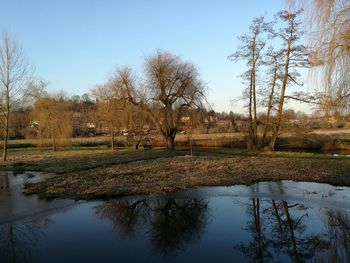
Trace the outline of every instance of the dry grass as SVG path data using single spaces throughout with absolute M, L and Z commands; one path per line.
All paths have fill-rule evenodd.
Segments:
M 128 195 L 149 194 L 174 191 L 199 186 L 250 184 L 258 181 L 289 180 L 323 182 L 339 185 L 350 185 L 350 158 L 325 158 L 321 159 L 305 157 L 296 158 L 292 156 L 287 158 L 276 155 L 268 156 L 264 155 L 252 156 L 244 155 L 230 156 L 222 154 L 210 156 L 206 156 L 182 157 L 172 157 L 129 164 L 125 163 L 96 168 L 85 171 L 64 174 L 38 184 L 30 184 L 25 187 L 26 193 L 31 194 L 35 193 L 44 198 L 64 198 L 83 199 L 113 197 Z
M 341 135 L 339 136 L 345 135 L 349 136 L 350 134 L 350 128 L 335 128 L 331 129 L 318 129 L 311 132 L 311 133 L 315 134 L 326 135 Z
M 60 174 L 69 172 L 82 171 L 94 168 L 140 160 L 145 160 L 163 157 L 170 157 L 184 154 L 183 151 L 170 152 L 161 149 L 145 150 L 120 149 L 112 151 L 110 149 L 106 149 L 95 147 L 84 148 L 73 148 L 54 152 L 50 150 L 40 150 L 36 148 L 28 149 L 15 149 L 11 150 L 8 162 L 0 164 L 0 170 L 27 171 L 37 171 L 50 172 Z
M 318 130 L 308 133 L 302 133 L 294 134 L 286 132 L 280 135 L 277 141 L 277 149 L 292 149 L 315 150 L 350 150 L 350 129 L 324 129 L 322 130 Z M 198 147 L 208 147 L 217 148 L 221 147 L 238 148 L 245 148 L 246 144 L 243 133 L 216 133 L 212 134 L 195 134 L 191 136 L 193 146 Z M 110 144 L 110 137 L 106 136 L 102 136 L 98 137 L 72 138 L 69 143 L 70 147 L 108 147 Z M 27 140 L 13 140 L 9 141 L 10 148 L 21 148 L 36 147 L 42 145 L 49 146 L 49 141 L 45 142 L 35 139 Z M 178 134 L 176 137 L 177 146 L 182 147 L 188 147 L 189 141 L 189 137 L 185 134 Z M 154 147 L 164 147 L 164 141 L 160 136 L 154 135 L 150 137 L 150 144 Z M 116 136 L 116 145 L 123 146 L 127 144 L 125 136 Z

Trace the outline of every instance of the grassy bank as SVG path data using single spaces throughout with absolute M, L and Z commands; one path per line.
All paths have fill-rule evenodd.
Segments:
M 120 149 L 112 151 L 109 149 L 95 147 L 83 148 L 76 147 L 54 152 L 49 149 L 27 148 L 29 149 L 11 149 L 8 162 L 0 164 L 0 170 L 5 171 L 11 170 L 16 172 L 27 171 L 39 171 L 60 174 L 71 172 L 83 171 L 95 168 L 99 168 L 107 166 L 128 163 L 134 161 L 147 160 L 164 157 L 170 157 L 186 154 L 182 151 L 165 151 L 161 149 L 146 150 Z
M 336 185 L 345 185 L 350 186 L 350 157 L 334 157 L 327 155 L 288 153 L 247 153 L 228 150 L 196 150 L 194 157 L 184 156 L 188 152 L 183 150 L 171 152 L 159 149 L 147 151 L 130 151 L 105 153 L 98 155 L 83 154 L 78 157 L 73 154 L 60 160 L 37 160 L 22 164 L 22 168 L 34 167 L 37 161 L 42 164 L 35 166 L 43 171 L 58 172 L 63 173 L 39 184 L 26 184 L 24 191 L 29 194 L 37 194 L 43 198 L 63 198 L 84 199 L 117 197 L 125 195 L 150 194 L 180 190 L 191 187 L 202 186 L 249 184 L 260 181 L 287 180 L 324 182 Z M 65 168 L 58 168 L 58 163 L 65 166 Z M 71 162 L 71 166 L 66 164 Z

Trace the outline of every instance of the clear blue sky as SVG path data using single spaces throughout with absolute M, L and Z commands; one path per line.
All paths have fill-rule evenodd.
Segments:
M 189 60 L 198 66 L 203 80 L 207 83 L 209 100 L 217 111 L 239 110 L 237 106 L 233 108 L 230 104 L 231 99 L 241 95 L 243 87 L 238 76 L 243 70 L 242 66 L 228 61 L 227 56 L 235 50 L 238 44 L 237 36 L 245 33 L 254 17 L 264 15 L 270 17 L 279 10 L 287 8 L 284 0 L 228 0 L 224 1 L 216 0 L 137 0 L 112 1 L 102 0 L 21 0 L 0 0 L 0 32 L 7 32 L 21 43 L 31 63 L 35 65 L 37 75 L 50 82 L 49 90 L 65 90 L 69 95 L 88 93 L 94 84 L 103 83 L 116 65 L 129 65 L 139 69 L 142 65 L 144 58 L 158 49 L 166 50 L 180 56 L 185 60 Z

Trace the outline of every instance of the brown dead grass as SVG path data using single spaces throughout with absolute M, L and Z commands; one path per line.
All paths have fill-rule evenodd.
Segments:
M 123 164 L 135 161 L 148 160 L 171 157 L 185 154 L 188 152 L 180 151 L 166 151 L 163 149 L 155 149 L 151 151 L 145 150 L 139 150 L 137 151 L 128 149 L 124 150 L 117 150 L 113 151 L 106 149 L 103 150 L 95 148 L 79 150 L 70 150 L 55 152 L 48 152 L 41 153 L 35 152 L 21 152 L 12 157 L 10 161 L 5 163 L 0 164 L 0 170 L 25 171 L 39 171 L 60 174 L 85 171 L 91 169 L 104 167 L 119 164 Z
M 83 199 L 116 197 L 126 195 L 151 194 L 181 190 L 192 187 L 204 186 L 244 184 L 249 184 L 260 181 L 290 180 L 303 181 L 324 182 L 336 185 L 350 185 L 350 160 L 344 159 L 285 158 L 281 157 L 256 156 L 196 156 L 192 157 L 175 157 L 164 159 L 151 160 L 143 162 L 113 165 L 106 167 L 101 167 L 84 171 L 64 174 L 38 184 L 29 184 L 25 186 L 25 192 L 29 194 L 37 194 L 43 198 L 62 198 Z

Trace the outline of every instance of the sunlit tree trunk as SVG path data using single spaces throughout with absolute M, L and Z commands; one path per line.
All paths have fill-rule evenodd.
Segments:
M 6 161 L 7 159 L 8 140 L 9 134 L 9 112 L 10 108 L 9 103 L 9 98 L 7 101 L 7 107 L 6 105 L 7 111 L 5 115 L 4 132 L 4 136 L 3 153 L 3 161 Z
M 267 135 L 270 124 L 271 126 L 270 120 L 270 116 L 273 105 L 273 101 L 276 83 L 277 77 L 278 64 L 276 55 L 275 57 L 274 55 L 274 67 L 272 84 L 268 102 L 268 106 L 267 110 L 266 121 L 264 127 L 263 133 L 261 141 L 261 146 L 263 147 L 265 144 L 265 142 Z
M 252 137 L 253 135 L 252 140 L 255 147 L 256 147 L 258 142 L 257 125 L 257 109 L 256 90 L 256 62 L 255 45 L 255 40 L 254 38 L 254 43 L 252 55 L 252 68 L 251 77 L 252 87 L 253 107 L 253 123 L 252 133 L 253 131 Z
M 251 148 L 253 145 L 253 139 L 252 141 L 253 135 L 253 124 L 252 107 L 252 83 L 250 80 L 249 95 L 249 104 L 248 108 L 249 112 L 249 121 L 248 140 L 248 150 L 251 150 Z
M 289 75 L 289 65 L 291 49 L 293 34 L 291 31 L 289 38 L 288 37 L 287 51 L 285 59 L 284 75 L 282 84 L 280 97 L 279 100 L 277 116 L 277 121 L 274 129 L 272 135 L 270 143 L 270 150 L 274 152 L 276 140 L 278 135 L 281 123 L 283 112 L 283 108 L 287 83 Z
M 111 150 L 114 150 L 115 148 L 115 139 L 114 128 L 113 124 L 110 125 L 110 129 L 111 145 Z

